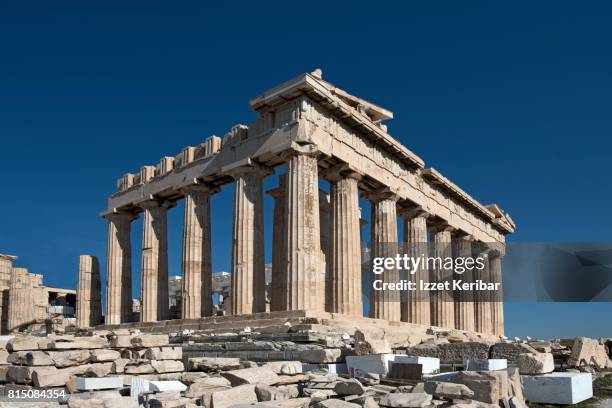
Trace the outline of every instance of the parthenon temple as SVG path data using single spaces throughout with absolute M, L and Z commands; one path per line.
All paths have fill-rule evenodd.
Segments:
M 182 319 L 198 319 L 212 315 L 211 201 L 223 185 L 235 183 L 229 313 L 237 316 L 265 312 L 304 310 L 346 316 L 363 316 L 362 287 L 362 267 L 359 196 L 371 202 L 370 241 L 372 257 L 384 252 L 383 244 L 398 242 L 398 216 L 403 220 L 405 242 L 461 243 L 457 247 L 469 252 L 473 243 L 498 244 L 497 249 L 489 251 L 487 273 L 500 281 L 505 236 L 516 228 L 508 214 L 495 205 L 481 204 L 433 168 L 426 168 L 423 160 L 388 134 L 384 122 L 393 118 L 392 112 L 351 94 L 323 80 L 320 69 L 280 84 L 249 102 L 259 118 L 249 126 L 237 125 L 222 137 L 211 136 L 195 147 L 186 147 L 174 156 L 162 157 L 157 166 L 145 166 L 135 173 L 127 173 L 118 182 L 118 190 L 108 198 L 108 208 L 101 214 L 108 222 L 108 238 L 105 324 L 114 325 L 130 322 L 132 306 L 132 257 L 141 258 L 141 323 L 169 320 L 167 215 L 179 200 L 184 200 L 182 271 Z M 395 300 L 390 293 L 371 290 L 368 302 L 368 318 L 503 335 L 503 302 L 469 301 L 411 301 L 409 295 Z M 264 253 L 264 222 L 273 222 L 271 299 L 267 307 Z M 279 186 L 267 192 L 275 199 L 273 219 L 264 221 L 264 179 L 282 167 L 287 170 L 279 178 Z M 142 253 L 133 255 L 130 242 L 131 224 L 142 213 Z M 330 182 L 329 207 L 322 217 L 320 180 Z M 398 274 L 384 274 L 382 280 L 398 281 Z

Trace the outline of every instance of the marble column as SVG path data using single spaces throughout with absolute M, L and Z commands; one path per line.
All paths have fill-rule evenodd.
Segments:
M 482 333 L 491 334 L 493 333 L 492 320 L 492 309 L 491 304 L 492 296 L 488 291 L 476 290 L 474 294 L 475 331 Z M 484 265 L 482 269 L 474 268 L 474 280 L 480 280 L 486 283 L 492 282 L 490 278 L 489 251 L 487 248 L 483 248 L 482 244 L 479 244 L 475 256 L 482 259 Z
M 287 275 L 287 306 L 288 310 L 324 311 L 325 305 L 324 293 L 321 293 L 321 277 L 325 270 L 325 263 L 320 240 L 318 168 L 317 153 L 308 146 L 304 146 L 298 151 L 294 151 L 288 160 L 286 199 L 285 211 L 286 223 L 285 237 L 286 243 Z
M 184 216 L 182 270 L 182 319 L 195 319 L 205 316 L 212 316 L 213 311 L 212 294 L 211 232 L 210 197 L 216 191 L 207 186 L 201 185 L 194 185 L 184 189 Z
M 4 254 L 0 254 L 0 334 L 5 334 L 9 332 L 7 327 L 8 321 L 9 299 L 9 293 L 13 261 L 18 258 L 14 256 Z
M 287 281 L 286 274 L 287 270 L 285 228 L 286 228 L 285 211 L 285 205 L 286 175 L 282 174 L 279 178 L 279 187 L 268 191 L 267 193 L 274 198 L 273 231 L 272 256 L 271 304 L 270 311 L 282 311 L 287 310 L 287 302 L 286 289 Z
M 397 215 L 396 204 L 399 197 L 392 193 L 380 193 L 376 194 L 369 194 L 368 199 L 372 202 L 371 211 L 371 253 L 372 259 L 379 257 L 391 257 L 395 258 L 397 254 L 397 244 L 398 240 L 397 227 Z M 399 321 L 401 318 L 401 308 L 400 297 L 398 291 L 384 290 L 375 290 L 371 287 L 370 296 L 370 317 L 394 321 Z M 372 275 L 373 279 L 385 282 L 400 282 L 400 271 L 396 269 L 387 270 L 379 275 Z
M 332 282 L 331 261 L 331 253 L 332 249 L 331 244 L 332 237 L 331 224 L 331 194 L 321 189 L 319 189 L 319 216 L 321 247 L 323 254 L 323 259 L 325 267 L 319 280 L 321 287 L 320 292 L 324 294 L 325 304 L 325 311 L 331 312 L 332 306 L 332 285 L 326 283 Z
M 132 296 L 131 249 L 131 241 L 130 237 L 132 221 L 137 217 L 133 214 L 124 212 L 111 213 L 105 217 L 108 221 L 107 264 L 106 287 L 106 303 L 105 324 L 118 324 L 131 321 L 132 301 Z
M 80 255 L 79 260 L 79 272 L 77 292 L 77 303 L 76 307 L 77 327 L 82 328 L 87 328 L 100 324 L 101 320 L 101 288 L 99 268 L 99 263 L 97 257 L 88 255 Z
M 169 319 L 168 274 L 167 233 L 167 215 L 168 203 L 152 200 L 140 204 L 144 211 L 143 221 L 142 252 L 141 295 L 141 307 L 140 322 L 152 322 L 165 320 Z
M 444 328 L 455 328 L 454 303 L 454 298 L 452 289 L 448 291 L 438 291 L 432 295 L 431 304 L 431 315 L 432 325 Z M 452 257 L 451 238 L 451 232 L 455 229 L 447 225 L 441 225 L 431 228 L 430 233 L 433 241 L 432 256 L 437 259 L 443 260 Z M 443 265 L 438 263 L 430 272 L 430 281 L 435 282 L 449 282 L 449 287 L 452 288 L 453 275 L 453 271 L 444 268 Z
M 245 166 L 232 171 L 232 175 L 235 179 L 233 226 L 232 267 L 230 303 L 231 301 L 230 313 L 236 315 L 266 312 L 265 273 L 264 244 L 263 213 L 263 178 L 271 172 L 259 166 Z
M 470 290 L 459 290 L 454 293 L 455 299 L 455 325 L 457 329 L 468 331 L 475 331 L 475 319 L 474 304 L 473 300 L 474 292 Z M 457 238 L 454 243 L 455 249 L 454 258 L 464 258 L 473 257 L 472 252 L 472 236 L 462 236 Z M 460 279 L 464 283 L 468 283 L 473 282 L 473 273 L 467 270 L 461 274 L 455 274 L 455 279 Z
M 402 210 L 400 215 L 403 217 L 404 235 L 404 239 L 408 256 L 414 259 L 428 257 L 427 220 L 429 214 L 425 211 L 419 208 Z M 425 325 L 431 325 L 430 306 L 430 297 L 428 291 L 417 290 L 413 291 L 404 291 L 406 301 L 402 303 L 402 316 L 404 321 L 416 324 Z M 420 287 L 420 281 L 429 282 L 429 272 L 426 265 L 421 264 L 414 273 L 407 272 L 406 279 L 413 281 Z
M 500 284 L 500 290 L 495 292 L 492 296 L 490 304 L 492 320 L 492 333 L 499 336 L 504 335 L 503 292 L 503 286 Z M 492 283 L 502 283 L 502 268 L 501 263 L 503 255 L 503 249 L 501 250 L 493 251 L 489 253 L 489 268 L 490 278 Z
M 34 313 L 34 301 L 31 296 L 32 290 L 32 281 L 29 276 L 28 270 L 24 268 L 12 268 L 9 294 L 8 329 L 9 333 L 15 333 L 26 327 L 33 319 Z
M 330 254 L 331 288 L 331 312 L 340 314 L 361 316 L 363 312 L 361 296 L 361 248 L 359 194 L 358 183 L 361 178 L 360 174 L 350 171 L 336 173 L 330 177 L 331 185 L 331 249 Z

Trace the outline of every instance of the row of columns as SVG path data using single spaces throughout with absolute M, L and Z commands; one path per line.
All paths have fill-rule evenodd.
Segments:
M 320 218 L 317 152 L 302 146 L 287 156 L 287 173 L 279 178 L 279 187 L 268 192 L 274 198 L 272 286 L 270 311 L 295 310 L 326 311 L 350 315 L 362 315 L 361 288 L 361 251 L 358 173 L 343 164 L 325 171 L 324 177 L 330 181 L 329 247 L 322 247 L 322 222 Z M 259 165 L 250 165 L 231 170 L 236 185 L 234 196 L 232 254 L 232 278 L 229 311 L 233 314 L 248 314 L 266 311 L 266 304 L 263 219 L 263 179 L 272 171 Z M 212 314 L 212 288 L 210 218 L 210 196 L 217 191 L 203 185 L 195 185 L 184 191 L 185 203 L 183 249 L 183 318 L 196 318 Z M 502 333 L 503 328 L 502 303 L 462 301 L 455 305 L 447 300 L 435 298 L 426 303 L 409 292 L 401 299 L 397 291 L 372 291 L 370 298 L 370 317 L 462 329 Z M 158 201 L 150 201 L 141 205 L 144 215 L 143 228 L 141 321 L 153 321 L 168 319 L 167 211 L 171 204 Z M 107 303 L 107 323 L 114 324 L 128 321 L 131 309 L 130 226 L 134 216 L 125 212 L 108 215 L 109 225 Z M 390 243 L 398 243 L 397 220 L 397 196 L 388 190 L 366 195 L 372 204 L 371 225 L 372 257 L 396 256 Z M 418 210 L 400 212 L 404 220 L 404 235 L 407 243 L 426 243 L 428 235 L 428 213 Z M 446 226 L 430 228 L 431 239 L 437 244 L 452 243 L 452 230 Z M 472 250 L 469 237 L 459 238 L 458 254 Z M 498 258 L 490 260 L 490 275 L 502 275 Z M 383 279 L 390 282 L 400 281 L 400 270 L 383 274 Z M 417 271 L 416 278 L 427 281 L 429 272 L 425 267 Z

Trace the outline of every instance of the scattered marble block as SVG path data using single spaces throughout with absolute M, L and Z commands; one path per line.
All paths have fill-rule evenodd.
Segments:
M 554 373 L 534 376 L 522 376 L 524 385 L 524 396 L 529 402 L 549 404 L 562 404 L 566 405 L 575 404 L 584 401 L 593 397 L 592 379 L 592 375 L 588 373 L 552 372 Z
M 464 367 L 465 371 L 488 371 L 503 370 L 507 369 L 507 359 L 465 359 L 464 363 Z
M 377 355 L 355 356 L 346 356 L 346 362 L 349 373 L 353 372 L 357 376 L 362 376 L 367 373 L 373 373 L 385 375 L 389 372 L 389 362 L 416 364 L 422 364 L 422 374 L 431 374 L 439 372 L 440 366 L 440 359 L 431 357 L 410 356 L 395 354 L 379 354 Z
M 93 390 L 98 390 L 119 388 L 123 388 L 123 376 L 111 376 L 113 377 L 93 378 L 87 378 L 83 377 L 77 378 L 76 386 L 78 390 L 82 391 Z
M 316 370 L 317 369 L 326 369 L 329 373 L 338 374 L 348 374 L 348 369 L 346 363 L 327 363 L 329 364 L 324 363 L 320 364 L 312 363 L 302 363 L 302 369 L 304 373 Z
M 149 381 L 149 391 L 154 392 L 179 391 L 177 392 L 185 391 L 188 387 L 180 381 Z

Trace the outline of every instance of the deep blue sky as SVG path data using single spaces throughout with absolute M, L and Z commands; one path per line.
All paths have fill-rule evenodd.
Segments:
M 448 1 L 394 5 L 381 2 L 269 3 L 254 2 L 207 5 L 202 2 L 120 2 L 95 5 L 85 2 L 3 2 L 0 7 L 0 253 L 19 255 L 18 265 L 43 274 L 49 286 L 75 287 L 78 253 L 97 254 L 105 271 L 106 223 L 98 217 L 119 176 L 197 143 L 213 133 L 222 136 L 232 125 L 254 120 L 247 101 L 265 90 L 300 73 L 322 68 L 326 79 L 348 91 L 393 110 L 396 118 L 387 124 L 392 135 L 483 203 L 498 203 L 511 214 L 519 227 L 511 241 L 609 241 L 612 222 L 610 214 L 612 133 L 612 6 L 608 3 L 545 2 L 540 4 Z M 610 336 L 610 304 L 517 304 L 506 304 L 508 335 L 554 336 Z M 214 270 L 229 270 L 232 185 L 213 198 Z M 181 207 L 170 212 L 170 272 L 180 274 Z M 140 223 L 135 223 L 133 239 L 136 276 L 139 268 Z M 271 200 L 266 200 L 267 215 L 271 215 Z M 268 256 L 271 233 L 267 224 Z

